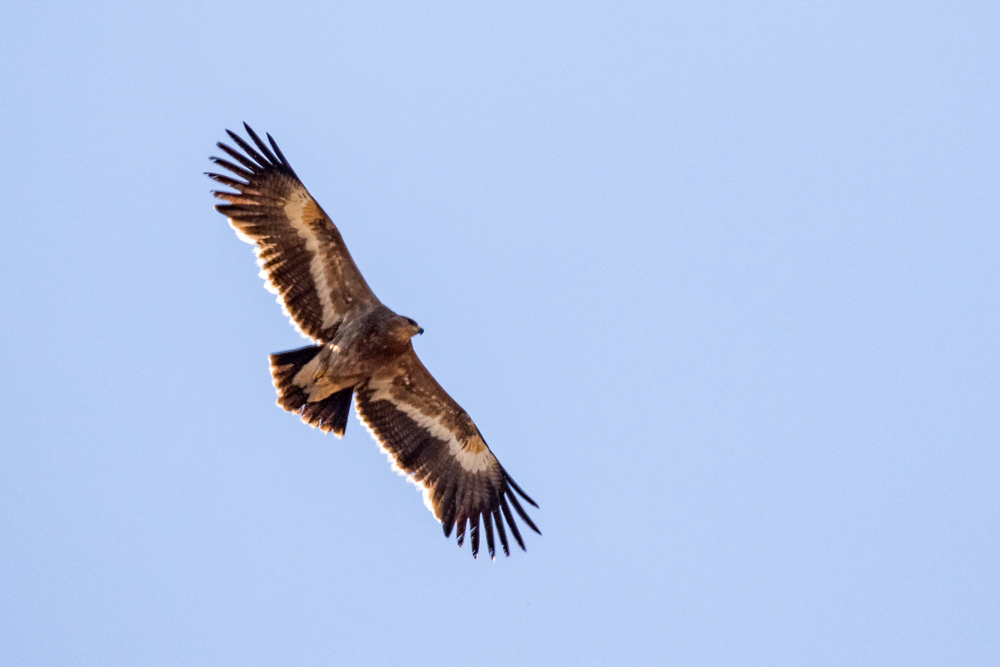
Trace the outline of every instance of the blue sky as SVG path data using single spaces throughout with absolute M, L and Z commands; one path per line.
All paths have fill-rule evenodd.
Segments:
M 0 11 L 0 215 L 6 251 L 0 270 L 0 399 L 0 663 L 45 665 L 511 664 L 852 665 L 987 664 L 1000 652 L 1000 405 L 999 8 L 993 3 L 771 3 L 177 5 L 170 8 L 9 4 Z M 541 506 L 527 552 L 493 562 L 456 548 L 352 416 L 343 441 L 310 429 L 275 406 L 266 355 L 303 344 L 261 284 L 251 253 L 213 209 L 205 172 L 216 141 L 244 121 L 273 135 L 307 186 L 332 217 L 381 301 L 425 327 L 416 351 L 441 384 L 470 412 L 502 463 Z

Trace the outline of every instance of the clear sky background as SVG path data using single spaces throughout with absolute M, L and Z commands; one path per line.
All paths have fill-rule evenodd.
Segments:
M 6 4 L 0 10 L 0 205 L 4 258 L 0 264 L 0 664 L 30 665 L 984 665 L 1000 656 L 1000 7 L 994 2 L 805 3 L 246 4 L 161 7 Z M 258 277 L 251 252 L 213 209 L 206 172 L 215 143 L 244 120 L 274 136 L 306 185 L 334 219 L 376 295 L 426 328 L 415 349 L 442 385 L 471 413 L 502 463 L 542 507 L 533 514 L 545 535 L 526 535 L 528 552 L 491 562 L 445 539 L 414 487 L 396 475 L 353 416 L 342 441 L 310 429 L 275 406 L 266 355 L 303 345 Z

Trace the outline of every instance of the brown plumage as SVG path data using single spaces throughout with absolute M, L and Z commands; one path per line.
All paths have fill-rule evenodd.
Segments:
M 441 388 L 416 356 L 410 338 L 423 330 L 411 319 L 395 314 L 375 297 L 354 263 L 336 226 L 309 194 L 269 134 L 267 145 L 244 123 L 253 145 L 232 131 L 226 131 L 240 151 L 219 142 L 218 147 L 232 160 L 213 157 L 212 161 L 237 177 L 211 173 L 207 176 L 236 192 L 216 191 L 212 194 L 229 203 L 217 206 L 243 241 L 253 244 L 267 289 L 274 293 L 295 328 L 316 344 L 269 356 L 278 405 L 319 429 L 343 437 L 353 396 L 357 415 L 398 470 L 423 490 L 425 502 L 449 537 L 454 528 L 461 547 L 468 528 L 473 556 L 478 556 L 481 517 L 490 556 L 495 557 L 494 525 L 504 554 L 509 555 L 507 527 L 522 550 L 525 546 L 513 513 L 540 534 L 516 496 L 537 507 L 496 460 L 469 415 Z

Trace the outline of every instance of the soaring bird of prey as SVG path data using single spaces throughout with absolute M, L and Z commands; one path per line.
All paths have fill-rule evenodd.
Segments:
M 226 132 L 240 150 L 220 142 L 216 145 L 233 161 L 215 157 L 210 160 L 234 175 L 206 174 L 213 180 L 236 191 L 213 191 L 214 196 L 229 203 L 216 206 L 243 241 L 253 244 L 266 289 L 272 291 L 296 330 L 316 344 L 270 355 L 270 369 L 280 408 L 300 415 L 305 423 L 343 437 L 353 396 L 356 412 L 395 468 L 422 489 L 426 504 L 440 523 L 447 538 L 455 528 L 458 546 L 462 547 L 468 524 L 473 558 L 479 553 L 481 517 L 491 558 L 495 557 L 494 524 L 504 553 L 510 556 L 505 523 L 521 550 L 526 549 L 511 509 L 534 531 L 540 533 L 516 496 L 537 507 L 495 458 L 471 418 L 434 379 L 415 354 L 410 338 L 424 332 L 413 319 L 396 314 L 377 299 L 354 263 L 337 228 L 301 182 L 269 133 L 267 145 L 248 125 L 244 125 L 253 145 L 231 130 Z

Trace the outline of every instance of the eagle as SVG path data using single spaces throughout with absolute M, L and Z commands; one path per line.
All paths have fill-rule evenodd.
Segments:
M 510 556 L 507 527 L 521 550 L 526 548 L 514 516 L 515 512 L 535 533 L 541 534 L 517 497 L 537 508 L 537 504 L 521 489 L 495 457 L 468 413 L 439 385 L 417 357 L 410 338 L 424 332 L 413 319 L 398 315 L 379 301 L 357 268 L 336 226 L 304 186 L 269 133 L 267 144 L 244 122 L 245 129 L 253 145 L 231 130 L 225 130 L 239 150 L 219 141 L 216 146 L 232 160 L 212 156 L 210 161 L 232 174 L 206 173 L 211 179 L 234 191 L 213 191 L 213 196 L 228 203 L 216 205 L 241 240 L 253 245 L 262 277 L 296 330 L 315 344 L 269 356 L 271 375 L 281 409 L 300 415 L 303 422 L 343 438 L 352 399 L 358 419 L 367 428 L 396 470 L 422 489 L 425 504 L 442 526 L 446 538 L 455 530 L 458 547 L 462 547 L 468 527 L 473 558 L 479 554 L 481 518 L 490 557 L 495 559 L 494 525 L 505 556 Z

